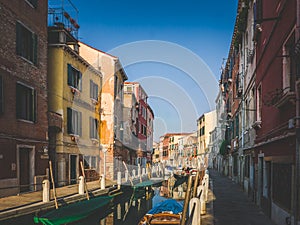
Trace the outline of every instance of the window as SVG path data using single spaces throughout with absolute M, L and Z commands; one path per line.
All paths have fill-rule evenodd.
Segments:
M 98 101 L 98 85 L 91 80 L 90 81 L 90 98 Z
M 249 178 L 250 176 L 250 155 L 246 155 L 245 158 L 245 166 L 244 164 L 245 168 L 245 177 Z
M 82 113 L 74 110 L 70 108 L 67 108 L 67 130 L 69 134 L 72 134 L 81 136 L 82 132 Z
M 98 130 L 98 124 L 99 124 L 98 120 L 92 117 L 90 117 L 90 138 L 95 139 L 99 139 Z
M 16 47 L 17 55 L 18 55 L 26 59 L 35 64 L 37 64 L 37 35 L 22 25 L 21 23 L 17 22 L 16 27 Z
M 92 156 L 84 155 L 84 169 L 96 169 L 97 167 L 97 159 L 96 161 L 97 157 L 96 156 Z
M 20 119 L 35 122 L 36 120 L 36 91 L 32 88 L 24 85 L 20 83 L 17 83 L 16 90 L 16 113 L 17 119 Z
M 117 75 L 115 75 L 114 84 L 114 98 L 116 98 L 119 93 L 119 91 L 118 88 L 119 90 L 118 84 L 119 86 L 118 79 Z
M 296 69 L 295 60 L 293 57 L 289 57 L 293 54 L 293 49 L 295 41 L 295 33 L 293 32 L 288 38 L 284 44 L 282 50 L 282 56 L 283 54 L 282 61 L 282 77 L 283 75 L 282 82 L 282 88 L 284 93 L 288 92 L 289 91 L 294 91 L 296 74 Z
M 133 89 L 132 91 L 132 86 L 125 86 L 125 92 L 123 93 L 132 93 Z
M 80 71 L 76 69 L 70 64 L 68 64 L 68 85 L 80 91 L 82 90 L 82 75 Z
M 256 0 L 254 3 L 253 9 L 254 15 L 254 27 L 257 23 L 261 23 L 261 22 L 263 18 L 263 9 L 262 0 Z M 255 27 L 254 28 L 255 30 Z
M 29 4 L 35 8 L 37 8 L 38 0 L 26 0 Z
M 144 108 L 141 104 L 141 111 L 142 117 L 146 119 L 147 117 L 147 112 L 145 108 L 145 106 Z
M 141 124 L 140 129 L 140 133 L 144 135 L 145 137 L 147 134 L 147 129 L 145 125 Z
M 1 75 L 0 76 L 0 114 L 4 112 L 4 94 L 3 85 L 4 87 L 3 83 L 3 79 Z
M 235 118 L 235 136 L 239 136 L 239 115 L 237 114 Z
M 261 121 L 262 107 L 262 89 L 261 85 L 260 85 L 257 90 L 257 100 L 256 105 L 257 103 L 257 118 L 256 116 L 257 121 Z

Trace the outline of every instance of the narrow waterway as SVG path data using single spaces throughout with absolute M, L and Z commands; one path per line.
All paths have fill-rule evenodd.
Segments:
M 153 195 L 152 191 L 148 191 L 144 190 L 137 194 L 127 190 L 122 194 L 115 197 L 111 205 L 100 209 L 95 213 L 88 217 L 82 220 L 75 222 L 67 224 L 68 225 L 124 225 L 137 225 L 142 216 L 148 211 L 152 208 L 152 201 Z M 33 221 L 34 214 L 30 215 L 4 221 L 0 221 L 0 225 L 36 225 Z

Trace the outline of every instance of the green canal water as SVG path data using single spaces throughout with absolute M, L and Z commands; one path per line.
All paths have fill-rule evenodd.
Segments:
M 149 211 L 152 207 L 153 191 L 147 192 L 146 190 L 143 195 L 137 196 L 133 196 L 131 192 L 125 192 L 121 195 L 115 198 L 113 202 L 110 206 L 103 208 L 98 211 L 85 219 L 75 222 L 67 224 L 65 225 L 128 225 L 137 225 L 139 221 L 147 211 Z M 34 214 L 30 215 L 24 216 L 14 219 L 12 219 L 5 221 L 0 221 L 0 225 L 36 225 L 33 221 Z

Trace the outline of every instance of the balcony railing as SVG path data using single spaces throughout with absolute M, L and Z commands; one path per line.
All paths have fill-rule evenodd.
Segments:
M 49 0 L 48 17 L 48 26 L 51 27 L 56 27 L 64 29 L 70 33 L 74 38 L 78 39 L 78 30 L 80 26 L 78 24 L 78 11 L 77 9 L 70 0 Z

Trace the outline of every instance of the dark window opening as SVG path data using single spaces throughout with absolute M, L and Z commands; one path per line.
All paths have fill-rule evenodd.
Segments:
M 96 119 L 92 117 L 90 117 L 90 138 L 95 139 L 99 139 L 98 130 L 99 121 Z
M 35 64 L 37 64 L 37 35 L 32 32 L 25 27 L 21 24 L 17 22 L 16 27 L 16 31 L 17 35 L 16 40 L 16 47 L 17 55 L 18 55 L 30 61 Z
M 82 135 L 82 113 L 74 110 L 70 108 L 67 108 L 67 128 L 68 134 L 72 134 L 80 136 Z
M 91 80 L 90 81 L 90 98 L 95 100 L 98 101 L 98 85 Z
M 17 83 L 16 92 L 16 113 L 17 119 L 21 119 L 34 122 L 36 121 L 36 91 L 32 88 L 23 85 L 19 83 Z
M 68 64 L 68 85 L 80 91 L 82 90 L 82 75 L 80 71 L 76 69 L 70 64 Z

